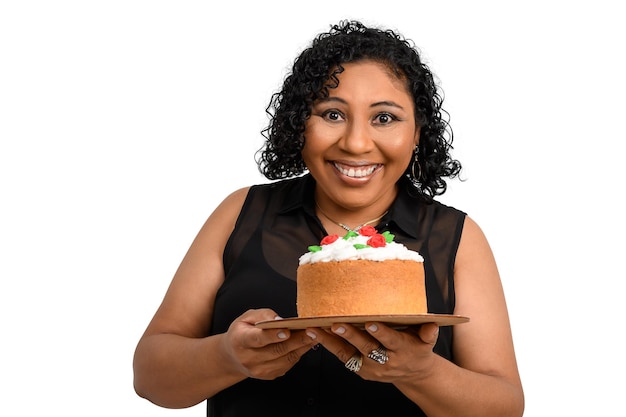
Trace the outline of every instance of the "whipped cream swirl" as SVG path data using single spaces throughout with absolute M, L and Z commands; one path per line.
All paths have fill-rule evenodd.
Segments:
M 340 238 L 329 244 L 321 245 L 321 250 L 305 253 L 299 259 L 299 265 L 311 263 L 337 261 L 358 260 L 384 261 L 389 259 L 410 260 L 418 262 L 423 262 L 423 258 L 418 252 L 410 250 L 404 245 L 396 242 L 387 242 L 385 246 L 381 247 L 366 247 L 357 249 L 354 245 L 366 245 L 369 238 L 368 236 L 357 235 L 346 239 Z

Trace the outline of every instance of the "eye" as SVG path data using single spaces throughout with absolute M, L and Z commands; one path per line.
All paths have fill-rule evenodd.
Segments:
M 327 120 L 333 122 L 339 121 L 343 119 L 343 115 L 339 111 L 335 110 L 328 110 L 322 113 L 322 117 Z
M 377 115 L 376 116 L 374 120 L 375 124 L 385 125 L 389 124 L 398 119 L 390 113 L 381 113 Z

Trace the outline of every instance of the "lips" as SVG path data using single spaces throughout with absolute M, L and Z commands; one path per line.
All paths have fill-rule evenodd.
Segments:
M 351 166 L 342 166 L 335 162 L 334 165 L 337 170 L 342 174 L 349 177 L 354 178 L 360 178 L 368 176 L 372 174 L 379 166 L 379 164 L 355 167 Z

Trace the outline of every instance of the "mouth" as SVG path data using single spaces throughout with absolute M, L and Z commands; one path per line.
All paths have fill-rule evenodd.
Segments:
M 351 166 L 341 165 L 337 162 L 333 162 L 334 167 L 338 170 L 341 174 L 351 178 L 361 178 L 369 176 L 381 166 L 380 164 L 369 165 L 365 166 Z

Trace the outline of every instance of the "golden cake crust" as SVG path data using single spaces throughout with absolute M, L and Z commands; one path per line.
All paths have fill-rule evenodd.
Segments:
M 358 260 L 334 261 L 300 265 L 297 271 L 297 307 L 298 317 L 362 315 L 422 314 L 427 312 L 423 263 L 410 260 L 394 260 L 380 261 Z

